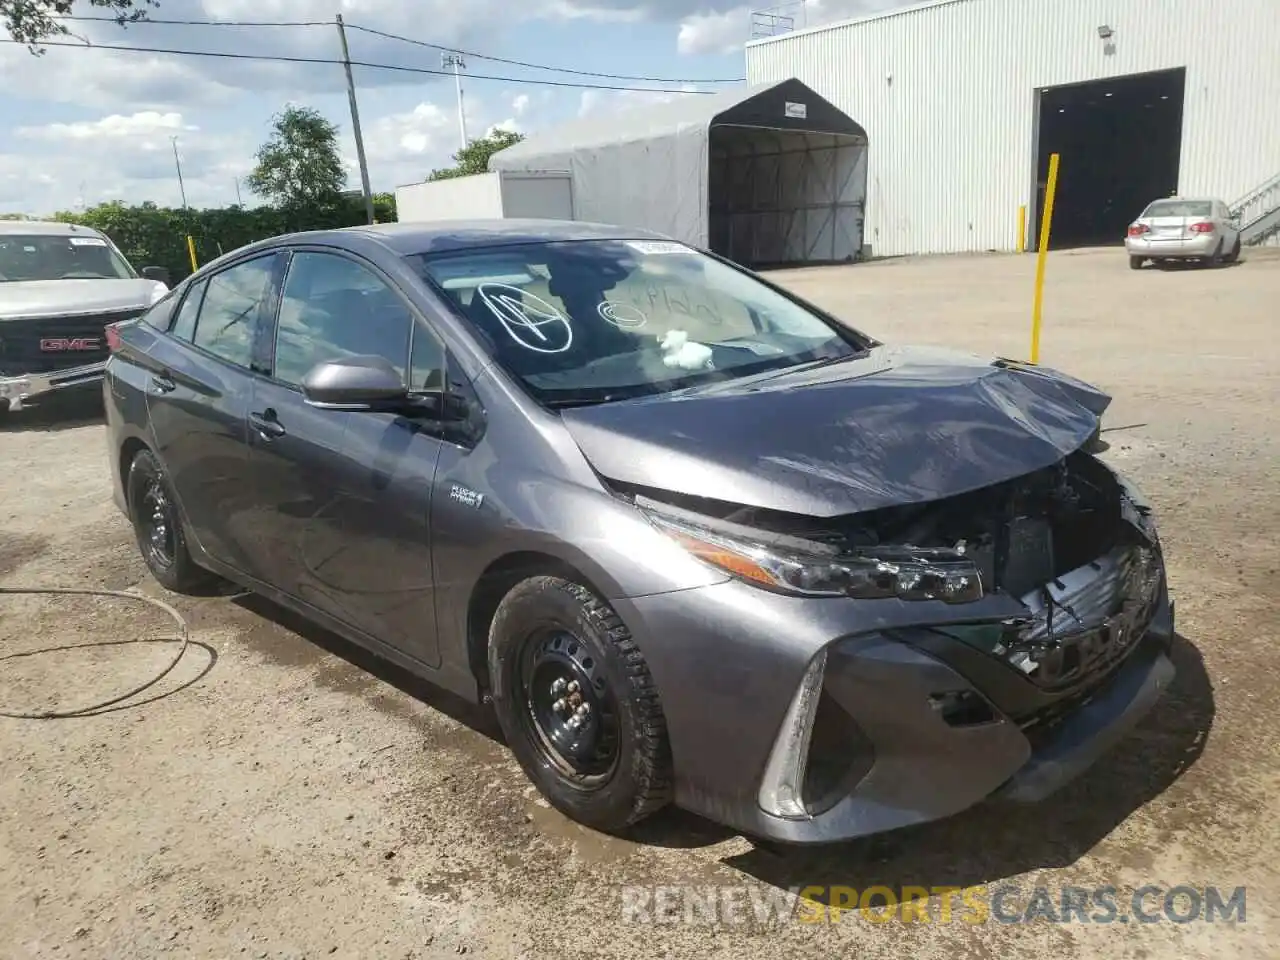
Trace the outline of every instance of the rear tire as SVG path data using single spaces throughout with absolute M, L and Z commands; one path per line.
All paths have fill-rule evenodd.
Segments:
M 138 545 L 148 569 L 156 580 L 168 590 L 178 593 L 197 593 L 211 582 L 213 576 L 196 564 L 189 551 L 176 498 L 161 463 L 149 450 L 142 450 L 136 455 L 129 468 L 126 483 L 127 502 Z
M 1224 258 L 1224 261 L 1230 263 L 1234 263 L 1238 261 L 1241 253 L 1242 246 L 1240 237 L 1238 236 L 1232 249 Z
M 667 805 L 672 796 L 672 764 L 664 714 L 645 659 L 616 612 L 586 587 L 558 577 L 538 576 L 519 582 L 501 601 L 489 631 L 488 660 L 495 712 L 507 741 L 526 775 L 556 809 L 578 822 L 604 832 L 618 833 Z
M 1224 241 L 1220 241 L 1218 245 L 1213 253 L 1208 260 L 1208 265 L 1215 268 L 1221 265 L 1223 261 L 1223 247 Z
M 1129 256 L 1129 265 L 1130 269 L 1137 270 L 1141 269 L 1144 263 L 1146 258 L 1138 256 Z

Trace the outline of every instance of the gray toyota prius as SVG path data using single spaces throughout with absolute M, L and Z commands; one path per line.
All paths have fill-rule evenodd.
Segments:
M 1133 487 L 1090 453 L 1109 396 L 1048 368 L 934 349 L 885 345 L 736 264 L 644 231 L 571 222 L 511 221 L 386 225 L 282 236 L 235 251 L 199 270 L 137 319 L 112 327 L 104 387 L 115 493 L 155 579 L 173 591 L 197 590 L 214 575 L 266 596 L 446 689 L 492 705 L 514 755 L 548 801 L 578 822 L 619 832 L 671 802 L 754 836 L 801 843 L 846 839 L 951 815 L 987 798 L 1040 801 L 1121 742 L 1172 679 L 1173 613 L 1151 509 Z

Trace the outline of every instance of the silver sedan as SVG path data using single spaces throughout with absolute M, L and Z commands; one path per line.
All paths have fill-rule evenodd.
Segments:
M 1235 261 L 1240 256 L 1241 242 L 1239 225 L 1224 202 L 1216 199 L 1174 197 L 1153 201 L 1128 228 L 1125 244 L 1131 269 L 1140 269 L 1147 260 L 1156 261 L 1194 259 L 1216 264 Z

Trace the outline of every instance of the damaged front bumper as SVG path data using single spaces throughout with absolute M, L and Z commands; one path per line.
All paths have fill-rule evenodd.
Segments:
M 17 375 L 0 375 L 0 402 L 7 401 L 10 410 L 18 410 L 27 402 L 51 394 L 67 390 L 89 388 L 101 384 L 106 366 L 106 360 L 94 363 L 57 371 Z
M 1172 680 L 1173 609 L 1167 590 L 1163 558 L 1150 511 L 1133 489 L 1117 476 L 1119 541 L 1079 567 L 1051 578 L 1031 592 L 995 590 L 972 602 L 887 597 L 873 600 L 787 595 L 737 580 L 675 593 L 618 601 L 619 612 L 637 637 L 661 693 L 676 770 L 676 800 L 682 806 L 753 835 L 797 843 L 839 841 L 950 816 L 993 796 L 1023 802 L 1043 799 L 1099 760 L 1146 714 Z M 655 639 L 680 637 L 679 645 Z

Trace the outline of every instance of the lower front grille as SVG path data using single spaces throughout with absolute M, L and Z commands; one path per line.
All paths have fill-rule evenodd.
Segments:
M 59 371 L 105 360 L 109 353 L 105 333 L 105 326 L 136 317 L 140 311 L 134 309 L 83 316 L 8 320 L 0 320 L 0 375 L 40 374 Z

